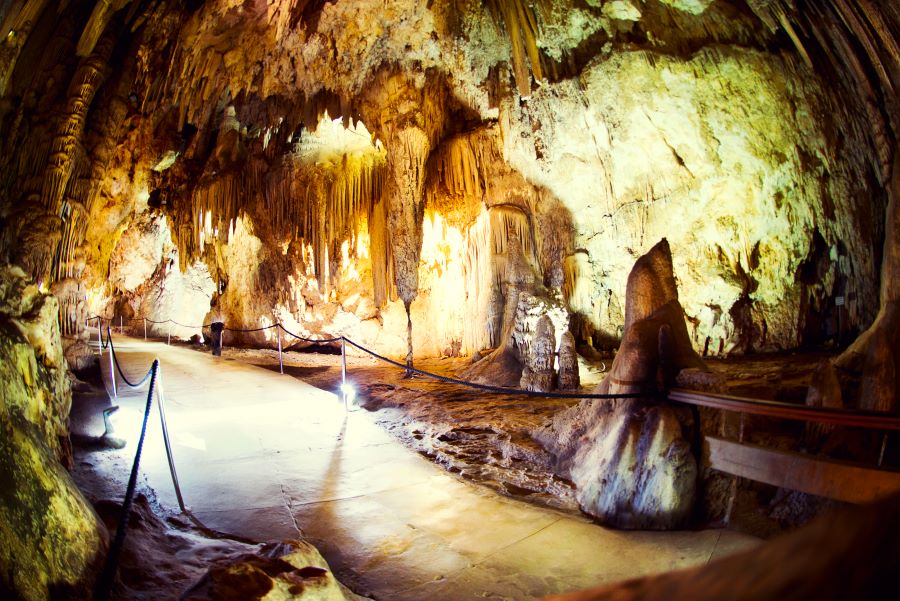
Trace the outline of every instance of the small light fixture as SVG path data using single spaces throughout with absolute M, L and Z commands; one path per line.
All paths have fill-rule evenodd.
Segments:
M 356 393 L 355 388 L 349 383 L 344 383 L 340 385 L 340 389 L 343 394 L 347 403 L 352 403 L 355 397 Z

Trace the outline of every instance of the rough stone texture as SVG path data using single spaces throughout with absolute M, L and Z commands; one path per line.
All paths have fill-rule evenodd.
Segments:
M 37 601 L 52 597 L 79 599 L 90 598 L 90 586 L 106 544 L 106 533 L 89 504 L 85 501 L 59 461 L 71 461 L 67 424 L 71 397 L 57 321 L 58 307 L 55 297 L 39 293 L 37 286 L 28 283 L 23 272 L 16 267 L 2 266 L 0 270 L 0 589 L 1 596 Z
M 900 338 L 900 147 L 895 152 L 888 207 L 881 274 L 880 302 L 881 308 L 874 322 L 836 361 L 837 366 L 852 372 L 861 373 L 862 377 L 859 406 L 865 409 L 896 412 L 900 410 L 900 350 L 897 342 Z
M 586 400 L 577 406 L 559 413 L 538 436 L 542 444 L 556 455 L 558 469 L 575 483 L 580 507 L 604 523 L 625 528 L 673 528 L 684 524 L 693 507 L 698 469 L 689 442 L 694 425 L 688 409 L 671 407 L 648 399 Z M 628 279 L 625 318 L 626 328 L 621 347 L 606 378 L 596 389 L 602 393 L 654 392 L 670 386 L 681 368 L 704 368 L 702 361 L 691 347 L 679 302 L 668 244 L 664 238 L 635 263 Z
M 877 266 L 870 250 L 882 224 L 881 172 L 868 173 L 872 147 L 893 138 L 882 117 L 870 119 L 871 136 L 826 80 L 818 80 L 771 30 L 741 2 L 694 0 L 526 3 L 523 8 L 538 28 L 515 41 L 510 11 L 491 12 L 483 3 L 417 3 L 401 0 L 322 3 L 206 1 L 192 11 L 172 0 L 92 21 L 87 45 L 80 43 L 85 22 L 69 2 L 56 29 L 27 38 L 41 3 L 28 3 L 30 17 L 9 13 L 17 35 L 3 39 L 3 73 L 9 74 L 28 39 L 20 68 L 34 77 L 16 78 L 4 116 L 6 147 L 0 214 L 11 219 L 35 201 L 45 173 L 67 176 L 52 191 L 72 214 L 64 221 L 43 218 L 22 236 L 61 241 L 66 259 L 57 275 L 81 274 L 96 313 L 117 293 L 104 287 L 109 279 L 137 306 L 141 280 L 154 280 L 160 240 L 146 230 L 148 206 L 166 214 L 181 271 L 203 262 L 215 285 L 233 286 L 224 292 L 228 320 L 254 326 L 277 318 L 304 334 L 349 333 L 395 357 L 407 353 L 407 308 L 414 324 L 444 322 L 440 328 L 413 327 L 413 347 L 420 355 L 467 354 L 492 346 L 470 345 L 464 306 L 495 303 L 493 292 L 465 285 L 469 254 L 491 254 L 472 222 L 480 211 L 514 207 L 527 217 L 543 282 L 556 294 L 564 291 L 577 339 L 612 349 L 621 337 L 625 277 L 633 260 L 664 234 L 675 247 L 692 344 L 710 354 L 791 348 L 823 342 L 839 294 L 848 297 L 842 324 L 848 336 L 869 324 L 876 311 Z M 90 82 L 90 94 L 76 94 L 79 61 L 38 60 L 37 47 L 97 51 L 110 48 L 103 33 L 127 29 L 120 20 L 142 20 L 105 83 Z M 335 121 L 372 149 L 343 145 L 313 132 Z M 62 141 L 57 126 L 77 99 L 84 127 Z M 229 235 L 239 218 L 261 244 L 244 246 Z M 379 155 L 362 178 L 348 178 L 367 151 Z M 312 137 L 321 143 L 313 161 L 296 160 Z M 396 205 L 386 215 L 358 201 L 383 199 Z M 187 324 L 198 308 L 164 316 Z M 343 200 L 332 204 L 335 182 L 347 183 Z M 7 253 L 18 241 L 7 231 L 0 249 Z M 428 209 L 442 227 L 428 233 Z M 415 133 L 416 159 L 408 151 L 408 132 Z M 245 342 L 274 344 L 261 333 Z M 385 259 L 403 268 L 385 274 Z M 860 83 L 865 98 L 880 96 Z
M 650 392 L 671 387 L 679 370 L 690 368 L 704 369 L 704 364 L 691 345 L 675 282 L 671 252 L 665 237 L 645 255 L 638 259 L 629 275 L 626 294 L 625 327 L 622 343 L 610 369 L 609 375 L 599 387 L 606 392 Z
M 566 331 L 562 335 L 559 351 L 559 370 L 558 385 L 561 390 L 577 390 L 580 386 L 580 381 L 578 359 L 574 337 L 570 332 Z
M 525 352 L 525 364 L 520 382 L 520 387 L 526 390 L 539 391 L 552 391 L 556 385 L 555 358 L 556 338 L 552 322 L 546 314 L 538 319 L 535 331 L 530 344 Z
M 853 208 L 853 192 L 865 169 L 861 159 L 840 151 L 829 134 L 828 102 L 813 80 L 787 58 L 736 47 L 704 48 L 687 59 L 645 52 L 615 52 L 606 60 L 594 59 L 577 78 L 537 89 L 525 106 L 512 101 L 501 105 L 501 121 L 509 128 L 503 145 L 506 159 L 530 181 L 550 189 L 571 215 L 575 247 L 585 252 L 569 303 L 595 341 L 616 340 L 620 334 L 625 279 L 633 261 L 664 235 L 674 250 L 682 303 L 689 318 L 692 345 L 711 354 L 793 348 L 804 341 L 815 342 L 822 327 L 815 313 L 832 305 L 842 283 L 856 295 L 846 306 L 848 326 L 859 329 L 870 322 L 877 306 L 877 266 L 867 248 L 871 228 L 879 228 L 881 208 Z M 820 252 L 826 269 L 807 278 L 801 267 Z M 864 145 L 859 133 L 850 129 L 852 144 Z
M 312 545 L 303 541 L 287 541 L 283 543 L 264 545 L 258 553 L 244 555 L 226 564 L 211 568 L 203 578 L 182 597 L 185 601 L 227 601 L 233 599 L 300 600 L 313 601 L 342 601 L 346 599 L 340 585 L 331 572 L 326 561 Z
M 88 343 L 81 339 L 65 339 L 63 343 L 64 347 L 64 356 L 69 369 L 75 372 L 83 372 L 98 364 L 99 357 Z

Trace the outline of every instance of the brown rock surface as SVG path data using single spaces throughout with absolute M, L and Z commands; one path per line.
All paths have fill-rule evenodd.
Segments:
M 636 262 L 628 280 L 625 334 L 609 375 L 596 389 L 599 393 L 648 393 L 648 399 L 585 400 L 577 406 L 557 414 L 538 436 L 543 445 L 555 454 L 561 475 L 570 477 L 577 487 L 577 497 L 582 509 L 605 523 L 622 528 L 673 528 L 684 524 L 692 509 L 695 496 L 697 465 L 689 443 L 694 425 L 688 410 L 669 406 L 651 399 L 654 393 L 671 385 L 678 371 L 685 368 L 704 368 L 703 363 L 691 347 L 677 293 L 669 248 L 665 238 Z
M 257 553 L 244 555 L 222 565 L 212 567 L 200 581 L 182 596 L 183 601 L 222 601 L 255 599 L 325 601 L 342 601 L 346 599 L 337 580 L 331 572 L 326 561 L 311 544 L 296 540 L 277 544 L 265 544 Z

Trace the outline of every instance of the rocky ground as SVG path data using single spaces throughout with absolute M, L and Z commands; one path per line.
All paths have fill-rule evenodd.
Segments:
M 533 433 L 559 411 L 577 404 L 577 399 L 550 399 L 481 392 L 419 376 L 406 379 L 404 370 L 353 351 L 347 358 L 348 378 L 355 388 L 354 410 L 371 410 L 379 423 L 409 447 L 454 472 L 503 494 L 566 511 L 579 512 L 573 484 L 554 474 L 553 457 L 533 439 Z M 121 583 L 115 594 L 122 599 L 176 598 L 204 576 L 210 566 L 232 563 L 246 555 L 260 552 L 260 543 L 203 530 L 172 508 L 161 506 L 150 487 L 139 478 L 137 497 L 120 569 Z M 75 459 L 74 479 L 113 533 L 134 450 L 112 448 L 101 439 L 104 428 L 99 412 L 110 403 L 96 374 L 91 381 L 77 384 L 71 416 Z M 788 354 L 709 361 L 711 369 L 725 375 L 728 393 L 797 402 L 804 400 L 807 382 L 823 354 Z M 731 526 L 767 536 L 779 532 L 778 513 L 797 519 L 789 506 L 798 501 L 775 491 L 749 486 L 737 498 Z M 341 384 L 341 358 L 336 349 L 324 347 L 315 352 L 284 352 L 284 375 L 303 380 L 321 388 L 338 392 Z M 225 348 L 224 356 L 278 371 L 279 367 L 276 350 Z M 455 376 L 470 364 L 470 359 L 447 358 L 416 361 L 417 368 L 445 376 Z M 610 360 L 582 363 L 582 391 L 590 391 L 603 376 Z M 789 427 L 778 429 L 769 424 L 756 424 L 757 435 L 777 444 L 779 436 L 789 440 L 799 435 Z M 192 345 L 199 352 L 209 352 L 205 346 Z
M 533 439 L 533 433 L 561 410 L 577 404 L 577 399 L 550 399 L 487 393 L 422 377 L 406 378 L 404 370 L 352 351 L 347 362 L 348 378 L 357 390 L 356 406 L 374 412 L 376 421 L 409 447 L 452 471 L 506 495 L 566 511 L 579 512 L 572 483 L 555 475 L 552 456 Z M 707 360 L 711 369 L 725 376 L 725 393 L 798 403 L 803 403 L 811 373 L 827 353 L 789 353 Z M 744 481 L 736 489 L 735 503 L 729 526 L 760 536 L 771 536 L 808 520 L 829 502 Z M 301 379 L 320 388 L 339 392 L 342 364 L 335 348 L 325 352 L 284 352 L 284 375 Z M 802 425 L 748 417 L 744 423 L 746 440 L 783 448 L 793 448 L 803 435 Z M 224 356 L 278 371 L 277 350 L 225 348 Z M 470 359 L 446 358 L 418 360 L 415 367 L 437 374 L 456 377 L 470 363 Z M 602 377 L 611 360 L 582 363 L 582 391 L 590 391 Z M 204 346 L 196 345 L 197 352 L 209 352 Z

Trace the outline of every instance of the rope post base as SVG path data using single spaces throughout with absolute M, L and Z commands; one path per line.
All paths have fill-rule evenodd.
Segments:
M 346 412 L 349 411 L 349 404 L 347 390 L 347 383 L 346 376 L 347 372 L 346 357 L 346 346 L 344 337 L 342 335 L 341 340 L 341 360 L 342 382 L 341 389 Z
M 280 370 L 280 374 L 284 375 L 283 366 L 282 348 L 281 331 L 281 326 L 280 321 L 277 325 L 276 329 L 278 345 L 279 365 Z

